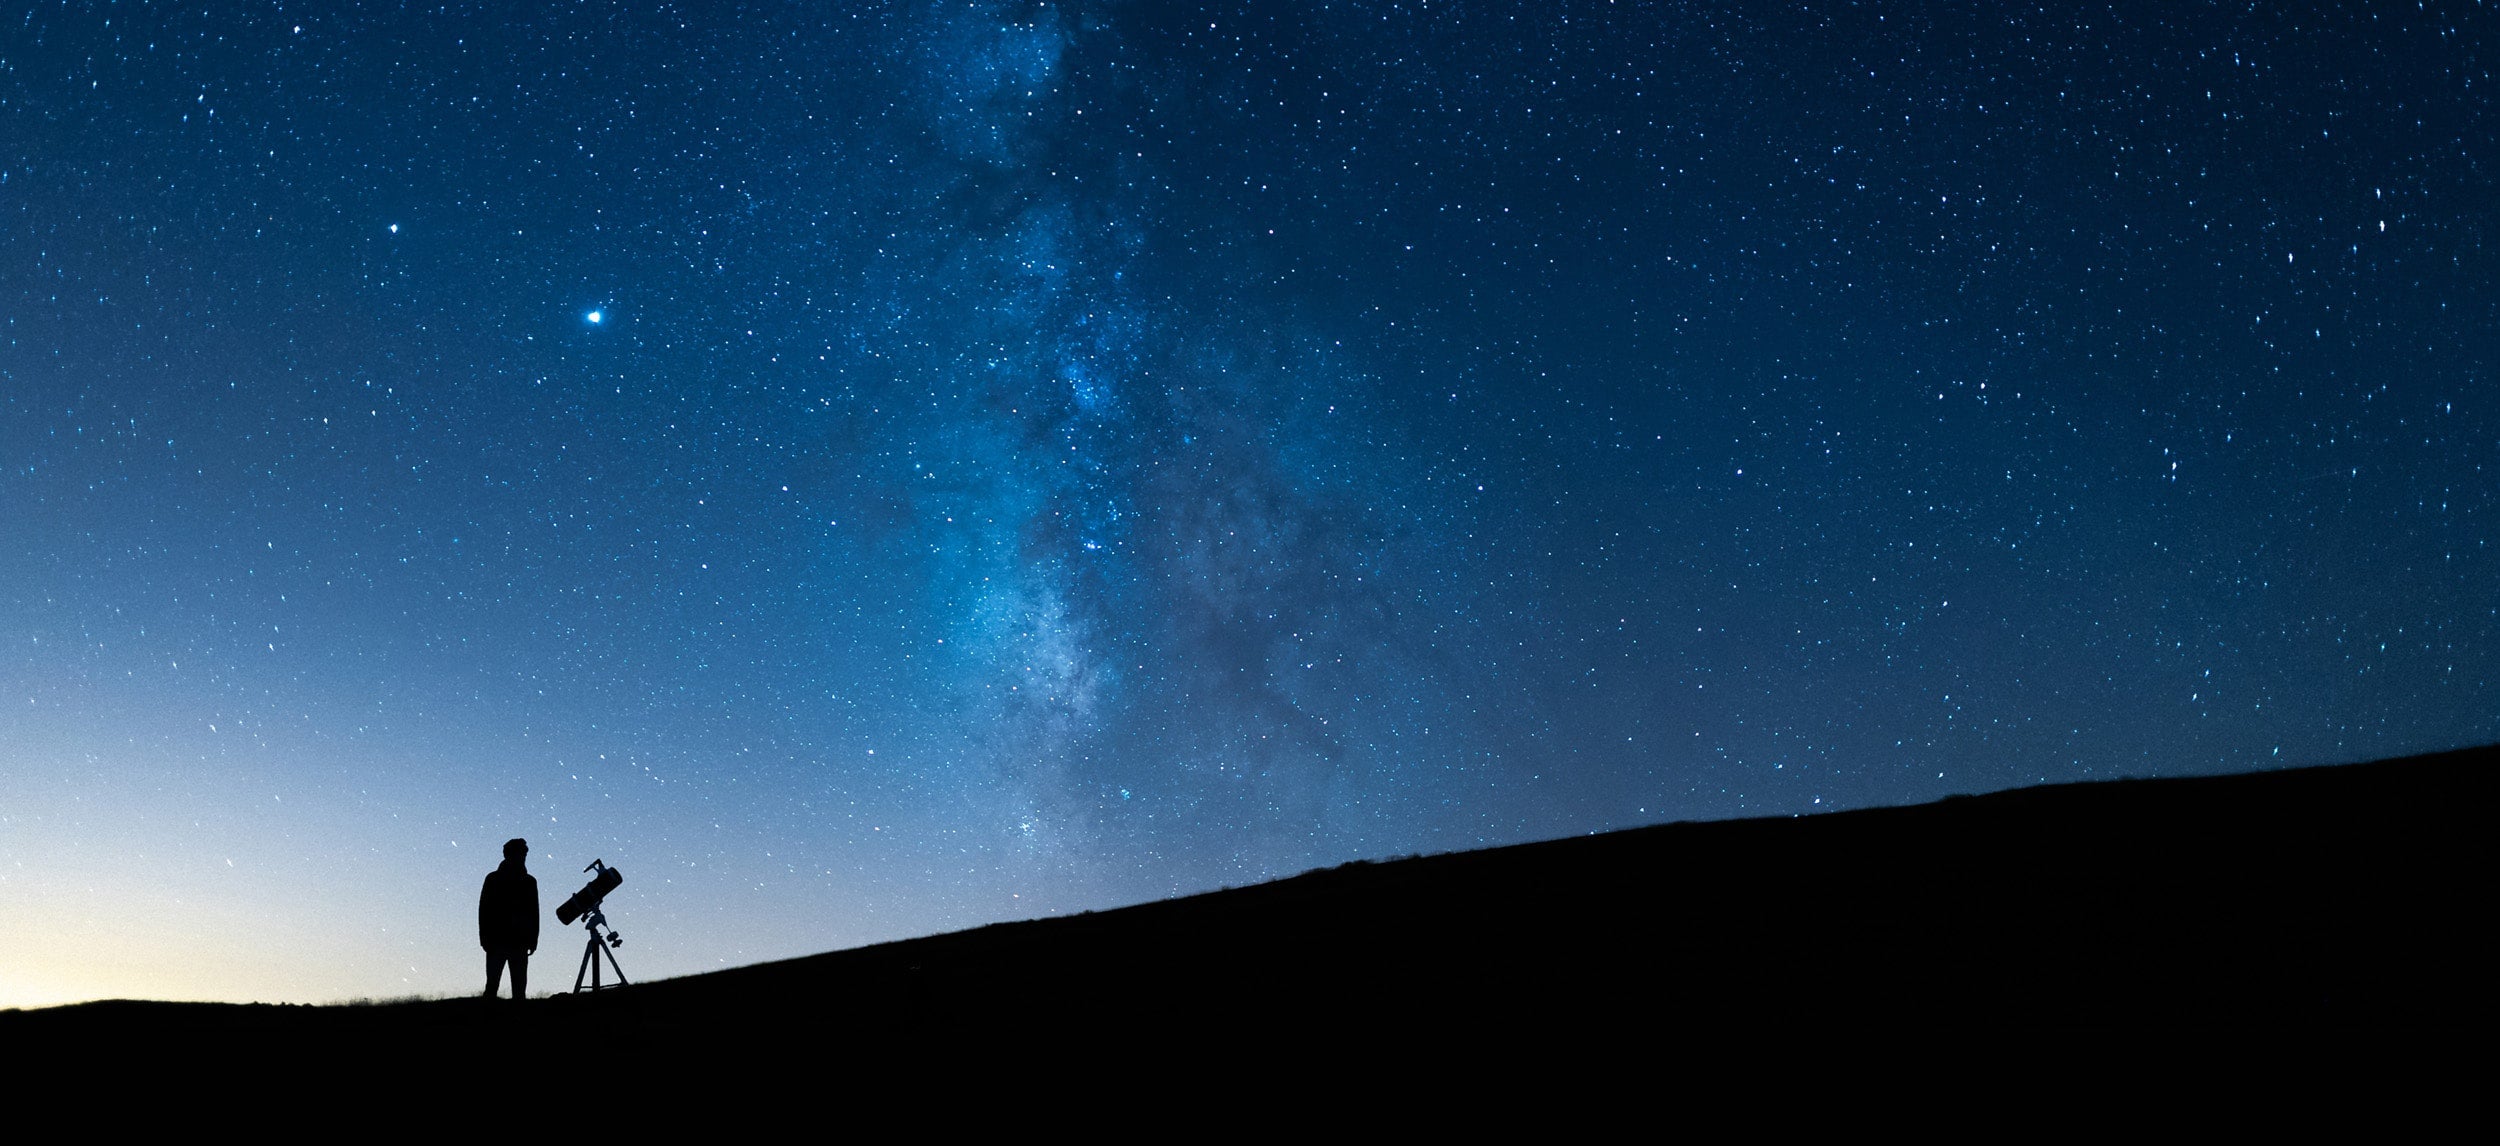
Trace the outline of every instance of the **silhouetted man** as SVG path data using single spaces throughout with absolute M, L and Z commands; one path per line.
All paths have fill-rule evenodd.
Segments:
M 528 847 L 525 839 L 515 838 L 504 844 L 504 862 L 486 876 L 479 901 L 479 940 L 486 953 L 487 980 L 485 996 L 496 997 L 505 964 L 510 963 L 513 1000 L 525 1000 L 528 958 L 536 950 L 539 934 L 539 904 L 536 881 L 524 868 Z

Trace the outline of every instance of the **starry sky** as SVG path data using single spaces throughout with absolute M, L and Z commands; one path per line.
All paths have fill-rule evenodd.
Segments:
M 2500 227 L 2488 4 L 1085 2 L 131 4 L 42 1 L 0 15 L 0 1006 L 112 996 L 313 1001 L 476 991 L 475 890 L 507 837 L 527 836 L 548 909 L 606 859 L 623 968 L 642 979 L 1260 881 L 1352 859 L 1463 849 L 1681 819 L 1809 813 L 2038 783 L 2351 761 L 2500 740 Z M 532 986 L 567 988 L 581 942 L 550 922 Z

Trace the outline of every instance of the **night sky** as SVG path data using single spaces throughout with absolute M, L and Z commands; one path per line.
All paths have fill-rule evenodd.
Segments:
M 1265 880 L 1351 859 L 1456 850 L 1672 820 L 1807 813 L 2038 783 L 2351 761 L 2500 740 L 2500 138 L 2489 5 L 1454 3 L 641 3 L 550 5 L 20 3 L 0 29 L 0 1005 L 114 996 L 311 1001 L 477 991 L 476 891 L 506 838 L 525 835 L 549 910 L 599 857 L 627 876 L 610 903 L 626 972 L 642 979 Z M 549 923 L 532 986 L 568 988 L 581 940 Z

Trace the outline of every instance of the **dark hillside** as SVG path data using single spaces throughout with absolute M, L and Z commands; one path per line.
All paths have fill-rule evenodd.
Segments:
M 1618 1032 L 1839 1032 L 2034 1036 L 2047 1030 L 2137 1038 L 2192 1031 L 2457 1030 L 2489 1020 L 2492 996 L 2477 943 L 2491 902 L 2492 834 L 2486 826 L 2500 750 L 2482 749 L 2362 765 L 2207 778 L 2068 785 L 1805 818 L 1677 824 L 1486 851 L 1344 866 L 1258 886 L 1068 918 L 1024 922 L 653 983 L 598 997 L 495 1007 L 472 1001 L 324 1008 L 113 1003 L 0 1015 L 0 1036 L 345 1040 L 402 1043 L 593 1032 L 638 1048 L 739 1047 L 829 1055 L 985 1046 L 1021 1031 L 1047 1031 L 1053 1047 L 1340 1044 L 1516 1048 Z M 563 938 L 550 938 L 539 976 L 557 981 L 572 961 Z

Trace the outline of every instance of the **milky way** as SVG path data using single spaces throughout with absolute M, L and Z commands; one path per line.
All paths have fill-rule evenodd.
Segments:
M 504 838 L 525 835 L 550 904 L 595 856 L 627 873 L 612 906 L 628 970 L 650 977 L 1267 879 L 1325 864 L 1693 818 L 1796 814 L 2054 781 L 2346 762 L 2498 737 L 2494 220 L 2489 11 L 2470 5 L 2304 9 L 1559 3 L 974 3 L 146 9 L 71 3 L 0 16 L 0 720 L 0 1004 L 115 995 L 308 1000 L 475 990 L 469 911 Z

